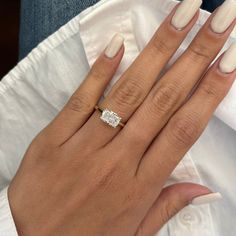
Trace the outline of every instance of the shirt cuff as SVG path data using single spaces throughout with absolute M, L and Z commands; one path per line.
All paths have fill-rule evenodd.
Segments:
M 18 236 L 14 221 L 12 216 L 7 193 L 8 187 L 7 187 L 1 191 L 0 194 L 0 236 Z

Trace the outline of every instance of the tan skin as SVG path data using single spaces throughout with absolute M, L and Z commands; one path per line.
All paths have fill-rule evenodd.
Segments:
M 206 71 L 225 43 L 234 26 L 235 22 L 223 34 L 215 34 L 210 27 L 211 16 L 186 51 L 164 75 L 160 80 L 155 80 L 198 19 L 198 13 L 183 30 L 176 30 L 170 23 L 176 7 L 162 24 L 146 47 L 115 85 L 100 106 L 117 112 L 126 123 L 126 127 L 113 129 L 99 119 L 100 113 L 93 109 L 118 67 L 124 53 L 124 46 L 113 59 L 108 59 L 103 52 L 93 66 L 85 80 L 58 115 L 32 142 L 15 177 L 9 187 L 9 200 L 15 222 L 20 236 L 70 236 L 85 235 L 108 236 L 154 235 L 174 215 L 191 201 L 195 197 L 212 192 L 204 186 L 188 183 L 177 184 L 163 189 L 165 182 L 173 170 L 186 153 L 200 136 L 216 108 L 226 95 L 233 83 L 236 73 L 226 74 L 221 73 L 218 66 L 220 58 Z M 193 94 L 189 97 L 190 92 L 201 79 L 201 81 Z

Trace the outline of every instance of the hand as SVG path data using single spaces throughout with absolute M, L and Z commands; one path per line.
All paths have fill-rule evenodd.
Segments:
M 114 129 L 100 120 L 100 111 L 94 111 L 95 106 L 118 67 L 124 52 L 124 45 L 117 50 L 122 41 L 118 35 L 96 61 L 87 77 L 60 113 L 32 142 L 15 177 L 9 187 L 9 200 L 16 225 L 20 236 L 63 236 L 83 235 L 110 236 L 153 235 L 176 213 L 198 196 L 211 193 L 206 187 L 188 183 L 177 184 L 163 189 L 165 181 L 184 155 L 198 138 L 207 124 L 217 106 L 228 92 L 234 80 L 236 73 L 222 73 L 220 67 L 221 57 L 207 71 L 208 67 L 218 54 L 232 30 L 235 22 L 223 33 L 214 33 L 211 27 L 211 16 L 186 51 L 162 77 L 159 81 L 155 81 L 164 67 L 180 45 L 197 20 L 198 12 L 184 29 L 177 30 L 171 23 L 176 7 L 159 28 L 143 51 L 115 85 L 109 94 L 99 106 L 117 112 L 127 124 L 124 128 L 118 127 Z

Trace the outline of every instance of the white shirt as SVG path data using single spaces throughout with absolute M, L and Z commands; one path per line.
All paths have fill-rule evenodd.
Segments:
M 119 32 L 124 36 L 126 50 L 125 55 L 117 73 L 104 95 L 109 91 L 112 85 L 132 62 L 145 46 L 157 28 L 177 2 L 172 0 L 102 0 L 94 6 L 89 8 L 73 19 L 34 49 L 30 54 L 5 76 L 0 84 L 0 191 L 0 236 L 17 236 L 7 197 L 7 189 L 6 189 L 17 170 L 27 148 L 37 133 L 51 121 L 67 101 L 72 93 L 82 82 L 94 61 L 115 33 Z M 202 136 L 182 160 L 169 179 L 166 184 L 186 181 L 204 184 L 213 190 L 221 192 L 224 198 L 221 202 L 200 206 L 188 206 L 167 223 L 157 235 L 162 236 L 225 236 L 236 236 L 236 230 L 235 226 L 236 218 L 236 166 L 236 85 L 234 85 L 230 92 L 219 107 Z M 187 46 L 210 14 L 202 10 L 197 23 L 169 64 L 169 67 Z M 225 46 L 225 50 L 236 38 L 236 31 L 234 31 Z

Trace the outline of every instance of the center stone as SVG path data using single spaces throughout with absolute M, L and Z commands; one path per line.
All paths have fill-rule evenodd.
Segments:
M 114 128 L 116 128 L 119 124 L 121 120 L 121 119 L 117 114 L 113 112 L 108 110 L 109 109 L 105 109 L 102 113 L 101 117 L 100 117 L 102 121 L 103 121 L 108 124 Z

